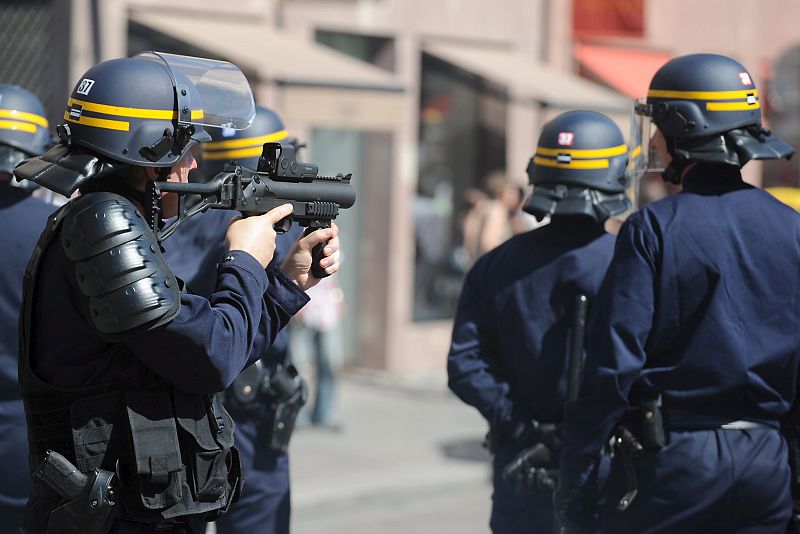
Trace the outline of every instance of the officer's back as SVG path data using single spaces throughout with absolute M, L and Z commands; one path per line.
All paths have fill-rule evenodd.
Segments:
M 630 207 L 626 194 L 628 152 L 619 128 L 609 118 L 589 110 L 563 113 L 545 125 L 527 171 L 534 190 L 524 209 L 538 218 L 551 217 L 549 225 L 515 237 L 479 259 L 466 278 L 456 314 L 448 366 L 449 386 L 463 401 L 479 410 L 490 425 L 489 446 L 493 454 L 493 504 L 490 525 L 494 533 L 550 532 L 553 527 L 552 495 L 559 443 L 557 423 L 561 423 L 564 401 L 578 388 L 574 378 L 569 388 L 568 370 L 579 367 L 583 348 L 577 345 L 570 351 L 571 334 L 579 335 L 583 306 L 576 305 L 580 297 L 593 302 L 612 256 L 615 238 L 605 232 L 604 222 Z
M 765 192 L 743 182 L 737 169 L 700 163 L 685 176 L 683 192 L 648 206 L 630 218 L 629 222 L 660 244 L 652 259 L 661 275 L 657 281 L 653 329 L 647 346 L 648 366 L 643 373 L 644 382 L 665 394 L 665 402 L 677 407 L 699 407 L 711 414 L 774 418 L 785 412 L 795 396 L 797 369 L 800 359 L 795 336 L 787 335 L 800 325 L 800 279 L 797 274 L 800 263 L 800 214 Z
M 484 339 L 481 350 L 492 356 L 495 374 L 509 384 L 509 395 L 515 406 L 524 407 L 525 417 L 545 422 L 559 422 L 566 393 L 565 368 L 568 332 L 571 325 L 571 307 L 577 294 L 595 296 L 612 255 L 614 238 L 603 230 L 603 226 L 588 218 L 554 217 L 551 223 L 538 229 L 516 236 L 479 259 L 466 279 L 464 294 L 455 322 L 454 339 L 449 366 L 451 386 L 458 393 L 459 369 L 465 365 L 456 353 L 470 351 L 470 332 L 477 327 Z M 467 306 L 477 305 L 480 311 L 477 321 L 467 320 Z

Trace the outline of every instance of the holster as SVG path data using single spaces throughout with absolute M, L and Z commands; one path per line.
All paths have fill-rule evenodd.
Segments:
M 300 410 L 306 403 L 308 399 L 308 388 L 306 383 L 299 375 L 295 367 L 291 364 L 285 367 L 278 365 L 270 380 L 266 393 L 273 415 L 271 427 L 271 434 L 269 445 L 270 450 L 283 453 L 287 451 L 291 436 L 295 427 L 297 417 Z
M 58 507 L 52 510 L 47 526 L 47 534 L 104 534 L 109 531 L 113 518 L 112 513 L 115 507 L 113 485 L 115 473 L 101 469 L 96 469 L 87 475 L 82 474 L 74 465 L 61 455 L 49 450 L 40 467 L 34 473 L 35 478 L 44 482 L 60 495 L 62 500 Z
M 291 364 L 285 365 L 279 364 L 270 369 L 260 359 L 242 372 L 226 393 L 225 402 L 234 409 L 251 414 L 267 424 L 269 435 L 268 443 L 269 450 L 285 453 L 295 426 L 297 415 L 308 399 L 308 389 L 304 380 L 300 377 L 296 368 Z
M 667 434 L 664 425 L 660 394 L 639 393 L 626 412 L 622 420 L 615 430 L 613 438 L 613 451 L 615 455 L 621 458 L 627 481 L 627 490 L 616 506 L 617 511 L 623 511 L 628 509 L 638 494 L 638 483 L 635 462 L 647 452 L 656 452 L 664 447 L 667 442 Z
M 623 415 L 623 423 L 636 438 L 646 451 L 658 451 L 667 445 L 667 437 L 661 405 L 661 396 L 656 394 L 639 393 Z

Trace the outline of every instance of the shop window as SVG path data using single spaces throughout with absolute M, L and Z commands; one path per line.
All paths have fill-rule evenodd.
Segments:
M 494 172 L 505 169 L 506 95 L 504 90 L 479 77 L 425 53 L 422 60 L 419 145 L 419 178 L 413 209 L 415 232 L 414 320 L 421 321 L 452 318 L 465 274 L 471 263 L 464 255 L 462 223 L 467 207 L 469 193 L 486 189 L 486 178 Z

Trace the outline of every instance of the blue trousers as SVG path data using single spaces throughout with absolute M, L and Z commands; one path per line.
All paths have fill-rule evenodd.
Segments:
M 535 497 L 519 495 L 502 479 L 502 471 L 515 455 L 516 451 L 500 449 L 496 454 L 493 463 L 493 482 L 492 509 L 490 521 L 491 530 L 495 534 L 550 534 L 554 527 L 554 514 L 551 495 L 544 495 Z
M 3 474 L 0 478 L 0 532 L 7 533 L 18 533 L 21 529 L 25 505 L 31 492 L 31 482 L 28 461 L 28 446 L 25 415 L 22 400 L 0 401 L 0 457 L 3 463 Z
M 218 534 L 288 534 L 290 521 L 290 495 L 289 460 L 287 455 L 274 452 L 268 449 L 268 421 L 259 420 L 252 414 L 229 410 L 236 425 L 235 444 L 239 450 L 244 470 L 244 487 L 239 501 L 233 504 L 227 513 L 215 522 Z
M 647 455 L 636 462 L 639 493 L 627 511 L 608 510 L 604 516 L 603 532 L 618 534 L 631 533 L 711 533 L 784 534 L 791 513 L 790 478 L 786 442 L 778 430 L 760 428 L 751 430 L 708 430 L 685 432 L 669 432 L 669 444 L 657 453 Z M 615 460 L 607 486 L 608 507 L 614 507 L 626 490 L 626 481 L 621 462 Z

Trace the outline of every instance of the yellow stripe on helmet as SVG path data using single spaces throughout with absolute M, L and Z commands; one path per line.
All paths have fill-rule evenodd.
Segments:
M 749 96 L 758 97 L 758 92 L 755 88 L 748 90 L 726 91 L 683 91 L 661 90 L 648 90 L 648 98 L 669 98 L 695 100 L 728 100 L 745 99 Z
M 206 160 L 224 160 L 228 161 L 246 158 L 257 157 L 261 155 L 264 147 L 260 145 L 255 147 L 241 149 L 217 151 L 203 151 L 203 158 Z
M 203 144 L 204 151 L 231 149 L 249 147 L 258 145 L 259 149 L 264 143 L 281 141 L 288 137 L 288 132 L 284 129 L 272 133 L 260 136 L 236 139 L 215 141 L 210 141 Z
M 4 129 L 27 132 L 30 133 L 35 133 L 38 127 L 34 124 L 27 122 L 11 120 L 0 120 L 0 129 Z
M 70 117 L 69 111 L 66 111 L 64 115 L 66 121 L 86 126 L 123 131 L 129 131 L 130 127 L 130 123 L 126 121 L 122 121 L 112 120 L 90 117 L 82 115 L 79 119 L 76 120 Z
M 89 111 L 109 115 L 133 118 L 138 118 L 164 120 L 174 120 L 178 118 L 177 112 L 173 110 L 161 110 L 138 108 L 115 106 L 90 102 L 69 98 L 67 105 L 68 108 L 76 104 L 82 107 L 83 111 Z M 192 110 L 191 115 L 192 120 L 203 119 L 204 113 L 202 109 Z
M 551 148 L 538 146 L 536 150 L 536 154 L 543 156 L 549 156 L 568 155 L 574 158 L 604 158 L 622 155 L 626 153 L 628 149 L 626 145 L 619 145 L 619 146 L 602 149 L 573 149 Z
M 556 160 L 537 156 L 534 159 L 534 164 L 549 167 L 568 169 L 596 169 L 607 168 L 609 167 L 609 163 L 608 159 L 578 160 L 573 160 L 568 163 L 563 163 Z
M 752 103 L 744 102 L 706 102 L 706 108 L 709 111 L 730 111 L 753 110 L 761 108 L 758 100 Z
M 29 122 L 48 129 L 49 124 L 47 119 L 45 117 L 32 113 L 8 109 L 0 109 L 0 118 L 18 120 Z

